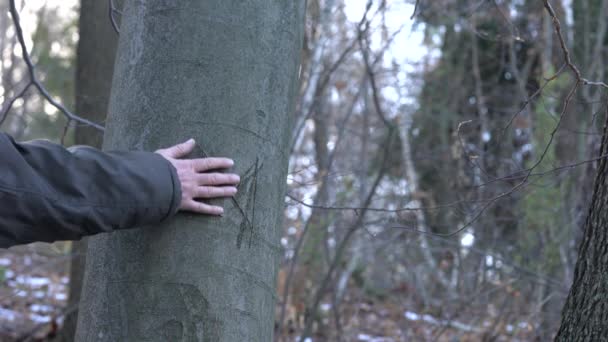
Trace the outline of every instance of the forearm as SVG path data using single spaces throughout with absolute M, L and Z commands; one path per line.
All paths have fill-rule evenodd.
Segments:
M 35 241 L 50 241 L 66 239 L 76 239 L 86 235 L 160 222 L 176 212 L 181 198 L 181 191 L 175 170 L 162 156 L 148 152 L 127 152 L 105 153 L 92 148 L 82 147 L 68 150 L 58 145 L 43 141 L 18 143 L 0 132 L 0 247 Z

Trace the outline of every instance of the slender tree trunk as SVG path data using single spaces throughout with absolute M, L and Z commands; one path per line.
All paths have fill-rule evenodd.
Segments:
M 598 172 L 595 182 L 593 195 L 587 219 L 584 228 L 584 233 L 575 270 L 573 283 L 562 313 L 562 322 L 555 341 L 608 341 L 608 212 L 605 207 L 608 200 L 608 164 L 606 159 L 600 159 L 598 166 Z M 604 127 L 600 155 L 608 154 L 608 125 Z
M 105 120 L 108 106 L 117 41 L 117 35 L 113 30 L 108 17 L 109 1 L 89 0 L 81 0 L 79 28 L 79 42 L 77 52 L 77 59 L 75 89 L 75 104 L 76 112 L 81 116 L 95 122 L 101 122 Z M 68 313 L 65 319 L 64 326 L 57 340 L 66 341 L 73 341 L 76 328 L 79 301 L 85 267 L 87 240 L 83 239 L 73 243 L 72 248 L 73 257 L 70 267 L 70 288 L 68 304 Z M 101 148 L 103 136 L 98 130 L 85 126 L 78 126 L 75 133 L 75 144 L 80 145 L 86 145 Z
M 90 239 L 85 279 L 76 339 L 84 341 L 272 341 L 276 277 L 280 252 L 279 243 L 293 106 L 297 90 L 297 78 L 303 29 L 304 1 L 269 1 L 255 0 L 244 2 L 231 0 L 127 1 L 124 10 L 104 148 L 153 150 L 195 137 L 208 155 L 233 157 L 236 162 L 235 169 L 241 176 L 240 192 L 236 199 L 242 211 L 224 199 L 225 215 L 221 218 L 182 214 L 162 225 L 101 235 Z

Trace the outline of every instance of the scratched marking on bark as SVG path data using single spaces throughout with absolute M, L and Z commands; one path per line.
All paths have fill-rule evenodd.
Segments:
M 191 122 L 203 126 L 214 126 L 225 127 L 233 129 L 238 130 L 251 135 L 264 142 L 270 142 L 270 139 L 257 133 L 257 132 L 251 129 L 244 127 L 240 125 L 223 122 L 198 121 L 196 120 L 189 120 L 186 122 Z M 171 61 L 171 64 L 175 64 L 174 61 Z
M 249 238 L 248 247 L 251 247 L 254 232 L 255 216 L 255 208 L 257 188 L 257 175 L 262 166 L 259 162 L 259 158 L 256 156 L 256 162 L 244 174 L 241 187 L 244 188 L 244 195 L 246 198 L 245 210 L 240 209 L 243 219 L 241 222 L 237 239 L 237 248 L 241 248 L 243 239 L 246 231 L 249 229 Z M 251 220 L 248 219 L 248 213 L 251 213 Z
M 241 182 L 238 187 L 240 194 L 243 187 L 247 200 L 245 210 L 241 207 L 235 197 L 231 197 L 231 201 L 236 209 L 237 208 L 242 217 L 237 238 L 237 248 L 240 249 L 242 245 L 242 241 L 247 228 L 250 232 L 248 247 L 251 247 L 254 231 L 255 207 L 257 188 L 257 177 L 258 171 L 262 168 L 263 164 L 260 165 L 259 161 L 259 157 L 256 157 L 256 163 L 247 169 L 241 178 Z M 196 142 L 196 147 L 204 158 L 208 158 L 209 154 Z M 248 212 L 252 212 L 252 220 L 249 219 Z M 253 182 L 250 181 L 253 175 Z

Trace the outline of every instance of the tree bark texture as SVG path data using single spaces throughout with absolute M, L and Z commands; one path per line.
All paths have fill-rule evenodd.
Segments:
M 158 0 L 126 1 L 123 14 L 104 149 L 154 150 L 194 137 L 202 148 L 196 155 L 229 156 L 235 160 L 235 171 L 242 176 L 235 205 L 230 199 L 216 201 L 225 207 L 224 217 L 218 218 L 182 213 L 163 225 L 97 236 L 90 239 L 76 340 L 80 341 L 272 341 L 276 277 L 281 250 L 279 244 L 294 100 L 297 94 L 297 80 L 303 31 L 304 1 L 235 0 L 178 1 Z
M 608 161 L 604 158 L 598 162 L 598 171 L 595 182 L 593 194 L 588 216 L 584 228 L 584 235 L 581 243 L 572 286 L 562 312 L 562 322 L 555 341 L 608 341 L 608 209 Z M 600 156 L 605 156 L 608 151 L 608 125 L 605 124 L 600 151 Z

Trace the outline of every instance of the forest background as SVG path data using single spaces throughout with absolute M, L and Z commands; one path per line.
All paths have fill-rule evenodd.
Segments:
M 291 150 L 275 322 L 275 339 L 289 341 L 304 335 L 318 341 L 477 340 L 550 340 L 558 330 L 563 306 L 574 277 L 574 268 L 592 193 L 606 108 L 603 85 L 589 81 L 579 86 L 581 75 L 597 82 L 605 78 L 607 0 L 551 1 L 555 19 L 540 0 L 483 1 L 467 0 L 403 1 L 308 0 L 300 85 Z M 63 328 L 64 316 L 76 310 L 68 303 L 71 263 L 77 256 L 70 243 L 34 244 L 0 252 L 0 337 L 21 340 L 53 335 Z M 0 3 L 1 128 L 20 140 L 44 138 L 70 146 L 82 124 L 70 119 L 29 83 L 29 72 L 9 11 L 9 2 Z M 39 81 L 53 99 L 68 109 L 75 108 L 75 70 L 79 31 L 79 1 L 29 0 L 16 1 L 27 47 Z M 116 11 L 101 14 L 109 27 L 120 22 L 120 1 L 115 1 Z M 564 58 L 564 51 L 571 51 L 569 64 Z M 562 25 L 556 35 L 556 17 Z

